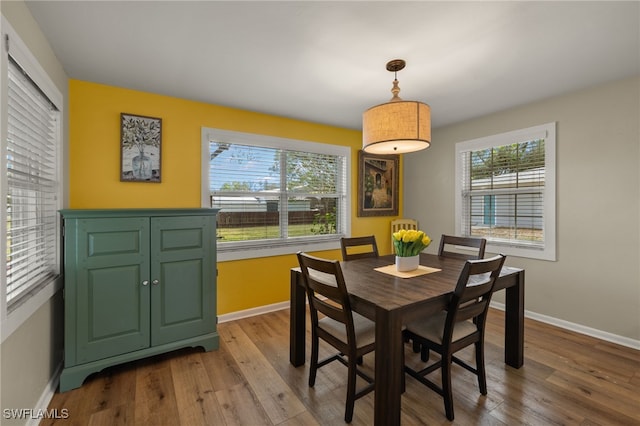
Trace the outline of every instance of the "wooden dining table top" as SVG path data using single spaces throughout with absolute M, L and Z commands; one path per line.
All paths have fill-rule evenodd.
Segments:
M 388 310 L 408 308 L 417 302 L 428 300 L 446 303 L 449 299 L 465 262 L 457 259 L 451 259 L 429 254 L 420 254 L 420 264 L 441 270 L 410 278 L 403 278 L 378 271 L 375 268 L 386 266 L 394 263 L 396 257 L 391 255 L 344 262 L 340 263 L 347 287 L 353 303 L 364 303 Z M 357 306 L 353 309 L 358 311 Z
M 377 268 L 393 264 L 396 256 L 390 255 L 341 262 L 341 267 L 354 310 L 375 321 L 374 307 L 390 310 L 401 309 L 407 314 L 417 309 L 416 304 L 421 305 L 418 315 L 425 315 L 432 311 L 442 310 L 446 306 L 451 297 L 465 263 L 464 260 L 443 257 L 431 254 L 420 253 L 420 265 L 440 270 L 409 278 L 403 278 L 378 271 Z M 509 267 L 503 267 L 502 276 L 521 271 L 521 269 Z M 502 289 L 498 283 L 496 290 Z

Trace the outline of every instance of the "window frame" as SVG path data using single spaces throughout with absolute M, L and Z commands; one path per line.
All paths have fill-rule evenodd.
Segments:
M 456 143 L 455 150 L 455 224 L 456 234 L 466 236 L 465 226 L 466 222 L 462 217 L 464 211 L 463 207 L 465 200 L 463 192 L 462 178 L 466 165 L 462 162 L 463 153 L 496 147 L 536 139 L 545 138 L 545 184 L 543 193 L 543 218 L 544 248 L 531 247 L 513 242 L 496 241 L 487 237 L 486 251 L 494 253 L 501 253 L 512 256 L 551 261 L 556 261 L 556 122 L 550 122 L 545 124 Z
M 2 54 L 0 60 L 0 157 L 6 160 L 7 152 L 8 93 L 7 95 L 8 79 L 9 53 L 30 78 L 58 109 L 58 125 L 56 131 L 57 147 L 56 178 L 58 183 L 56 193 L 57 201 L 56 210 L 62 209 L 63 191 L 63 125 L 65 114 L 63 96 L 44 69 L 3 15 L 1 16 L 0 31 L 2 35 Z M 62 274 L 60 269 L 61 245 L 60 217 L 56 214 L 56 264 L 58 268 L 56 276 L 38 286 L 34 287 L 26 297 L 22 297 L 19 303 L 9 309 L 7 298 L 6 256 L 2 256 L 0 270 L 0 341 L 4 341 L 8 337 L 26 321 L 45 303 L 62 288 Z M 7 249 L 7 214 L 6 209 L 0 209 L 0 232 L 3 236 L 0 240 L 0 249 L 5 254 Z M 8 189 L 6 176 L 7 174 L 6 163 L 3 159 L 0 168 L 0 197 L 6 198 Z
M 293 254 L 299 251 L 314 251 L 339 249 L 341 236 L 350 235 L 351 223 L 351 148 L 345 146 L 283 138 L 279 137 L 202 127 L 201 136 L 202 147 L 201 156 L 202 163 L 201 188 L 201 205 L 205 208 L 210 208 L 209 169 L 209 144 L 211 140 L 234 144 L 238 144 L 321 154 L 337 155 L 345 157 L 345 170 L 343 199 L 344 209 L 342 215 L 343 231 L 335 234 L 313 236 L 288 240 L 279 240 L 274 244 L 274 240 L 256 240 L 231 244 L 225 248 L 224 243 L 218 244 L 217 255 L 218 261 L 227 261 Z

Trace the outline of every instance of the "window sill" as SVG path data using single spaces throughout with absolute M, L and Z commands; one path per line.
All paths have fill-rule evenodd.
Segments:
M 500 253 L 508 256 L 550 261 L 556 261 L 556 257 L 555 248 L 550 248 L 548 247 L 543 249 L 535 248 L 516 247 L 516 246 L 505 244 L 498 244 L 487 241 L 486 252 L 491 253 Z
M 60 275 L 52 280 L 22 304 L 14 309 L 3 318 L 2 322 L 0 342 L 3 342 L 24 323 L 41 307 L 57 293 L 63 286 L 63 277 Z
M 218 249 L 217 256 L 217 260 L 220 262 L 249 259 L 294 254 L 300 251 L 316 251 L 340 249 L 340 244 L 339 240 L 329 240 L 331 241 L 313 242 L 297 242 L 294 244 L 285 245 L 277 247 L 266 247 L 247 249 L 230 250 Z

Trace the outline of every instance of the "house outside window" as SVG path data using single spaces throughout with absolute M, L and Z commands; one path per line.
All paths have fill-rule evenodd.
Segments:
M 555 122 L 543 125 L 463 142 L 456 144 L 456 232 L 463 236 L 487 238 L 487 251 L 546 260 L 555 260 Z
M 347 181 L 349 175 L 350 149 L 346 147 L 243 133 L 204 128 L 202 133 L 203 151 L 203 207 L 211 207 L 220 209 L 217 222 L 218 260 L 227 260 L 295 253 L 299 250 L 318 250 L 339 248 L 339 239 L 349 233 L 350 206 Z

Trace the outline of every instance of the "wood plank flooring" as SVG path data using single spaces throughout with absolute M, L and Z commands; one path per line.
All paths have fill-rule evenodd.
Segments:
M 90 425 L 94 426 L 143 425 L 193 426 L 204 425 L 343 425 L 346 377 L 346 368 L 337 362 L 320 368 L 314 389 L 308 387 L 308 366 L 295 368 L 289 364 L 289 310 L 283 310 L 250 318 L 219 324 L 220 350 L 209 352 L 190 348 L 110 368 L 89 377 L 81 388 L 54 395 L 48 409 L 68 409 L 68 419 L 44 419 L 40 425 Z M 454 364 L 453 375 L 455 422 L 446 421 L 442 399 L 436 394 L 408 376 L 402 402 L 402 424 L 407 425 L 640 425 L 640 352 L 527 319 L 525 323 L 525 365 L 517 371 L 503 363 L 503 312 L 491 309 L 487 326 L 486 351 L 488 396 L 479 393 L 475 376 Z M 369 425 L 373 423 L 373 392 L 355 403 L 353 425 Z M 375 354 L 365 356 L 363 368 L 372 373 Z M 407 362 L 419 363 L 419 357 L 407 347 Z M 322 344 L 321 351 L 328 355 L 329 347 Z M 470 350 L 462 355 L 471 360 Z

